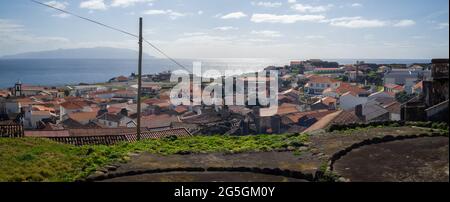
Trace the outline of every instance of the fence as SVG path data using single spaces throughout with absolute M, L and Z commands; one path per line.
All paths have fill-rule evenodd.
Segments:
M 0 124 L 0 137 L 5 137 L 14 138 L 23 137 L 24 135 L 24 133 L 23 126 L 18 124 Z

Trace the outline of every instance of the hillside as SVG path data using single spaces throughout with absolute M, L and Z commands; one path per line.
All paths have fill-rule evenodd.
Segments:
M 99 47 L 95 48 L 91 48 L 69 49 L 61 49 L 48 51 L 32 52 L 23 53 L 14 55 L 10 55 L 2 57 L 2 59 L 134 59 L 138 58 L 138 52 L 133 50 L 128 49 L 124 49 L 103 47 Z M 144 54 L 144 59 L 150 59 L 154 57 Z
M 46 139 L 23 138 L 19 139 L 0 138 L 0 181 L 49 181 L 53 182 L 82 180 L 97 181 L 107 180 L 116 181 L 133 181 L 138 179 L 148 181 L 173 180 L 178 182 L 178 178 L 172 179 L 171 174 L 177 175 L 177 171 L 188 171 L 194 173 L 181 173 L 187 181 L 199 179 L 204 180 L 213 179 L 218 176 L 201 174 L 207 171 L 224 172 L 235 171 L 224 176 L 230 177 L 222 180 L 234 179 L 236 172 L 246 175 L 253 181 L 268 179 L 274 180 L 271 176 L 285 176 L 276 180 L 344 181 L 448 181 L 448 129 L 432 129 L 414 125 L 404 126 L 394 125 L 386 125 L 346 128 L 340 128 L 330 132 L 324 131 L 312 134 L 236 136 L 197 136 L 186 138 L 170 138 L 149 140 L 133 143 L 123 143 L 111 146 L 88 146 L 78 147 L 60 144 Z M 376 172 L 370 171 L 373 175 L 357 172 L 371 169 L 378 165 Z M 376 165 L 371 163 L 380 161 L 384 164 Z M 412 158 L 402 158 L 408 155 Z M 406 179 L 404 173 L 409 173 Z

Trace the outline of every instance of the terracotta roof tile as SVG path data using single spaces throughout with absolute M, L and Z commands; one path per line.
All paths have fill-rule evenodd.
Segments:
M 64 136 L 54 135 L 49 136 L 44 134 L 49 134 L 52 132 L 46 131 L 39 131 L 43 132 L 36 135 L 36 137 L 48 138 L 52 140 L 66 144 L 70 144 L 78 146 L 87 145 L 111 145 L 116 144 L 122 142 L 133 142 L 137 141 L 137 134 L 132 132 L 127 134 L 111 135 L 93 136 L 95 135 L 83 136 L 68 136 L 65 134 Z M 192 136 L 187 129 L 183 128 L 175 128 L 177 129 L 172 129 L 152 131 L 145 131 L 141 133 L 141 140 L 150 139 L 157 139 L 174 136 L 181 138 L 184 137 L 190 137 Z M 88 130 L 99 130 L 97 129 L 85 129 Z
M 25 137 L 41 137 L 45 138 L 56 137 L 69 137 L 70 135 L 68 130 L 53 130 L 51 131 L 25 131 Z
M 353 123 L 360 123 L 364 121 L 362 120 L 357 116 L 356 115 L 354 110 L 350 110 L 348 111 L 342 111 L 338 114 L 330 124 L 334 124 L 339 125 Z
M 70 118 L 78 122 L 84 122 L 88 121 L 95 120 L 97 116 L 97 112 L 78 112 L 76 113 L 72 113 L 68 115 L 69 117 Z
M 61 106 L 66 109 L 70 109 L 73 110 L 78 109 L 82 109 L 84 107 L 89 106 L 89 104 L 83 101 L 66 101 L 68 102 L 61 103 Z
M 337 93 L 342 95 L 348 92 L 349 92 L 353 95 L 357 95 L 362 93 L 366 93 L 367 91 L 363 89 L 358 87 L 345 82 L 342 82 L 338 88 L 336 90 Z
M 417 83 L 413 88 L 414 89 L 423 89 L 423 81 L 421 81 Z
M 329 77 L 313 75 L 309 75 L 307 78 L 309 79 L 309 83 L 332 83 L 341 82 L 337 80 Z
M 401 104 L 398 102 L 393 102 L 389 104 L 384 106 L 385 109 L 391 113 L 400 114 L 401 112 Z
M 159 115 L 141 116 L 141 123 L 143 127 L 152 128 L 168 127 L 170 126 L 172 122 L 180 122 L 177 116 L 173 116 L 167 114 L 163 114 Z

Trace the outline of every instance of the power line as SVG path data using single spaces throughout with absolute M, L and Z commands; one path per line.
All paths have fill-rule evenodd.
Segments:
M 136 38 L 140 38 L 137 35 L 120 29 L 94 20 L 87 18 L 71 12 L 58 8 L 51 5 L 47 4 L 34 0 L 29 0 L 31 1 L 38 4 L 54 9 L 67 14 L 74 16 L 79 18 L 93 23 L 110 29 L 126 34 L 132 36 Z
M 151 46 L 153 48 L 161 54 L 165 56 L 166 58 L 170 60 L 177 65 L 186 70 L 189 72 L 191 72 L 190 70 L 180 63 L 171 57 L 169 56 L 160 49 L 145 39 L 144 38 L 144 42 Z
M 90 22 L 107 28 L 112 30 L 117 31 L 122 33 L 133 37 L 139 39 L 139 35 L 133 34 L 127 31 L 108 25 L 82 16 L 69 11 L 67 11 L 63 9 L 35 0 L 30 0 L 31 2 L 47 7 L 51 8 L 66 14 L 71 15 L 76 17 Z M 152 47 L 154 49 L 159 53 L 161 54 L 178 66 L 188 71 L 188 72 L 192 72 L 190 70 L 180 63 L 173 58 L 171 57 L 155 45 L 145 39 L 143 39 L 145 43 Z

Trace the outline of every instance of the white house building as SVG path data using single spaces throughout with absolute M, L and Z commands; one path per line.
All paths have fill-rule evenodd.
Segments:
M 352 92 L 348 92 L 339 97 L 340 108 L 344 110 L 349 110 L 354 108 L 358 105 L 364 104 L 368 102 L 368 98 L 366 94 L 357 94 Z

